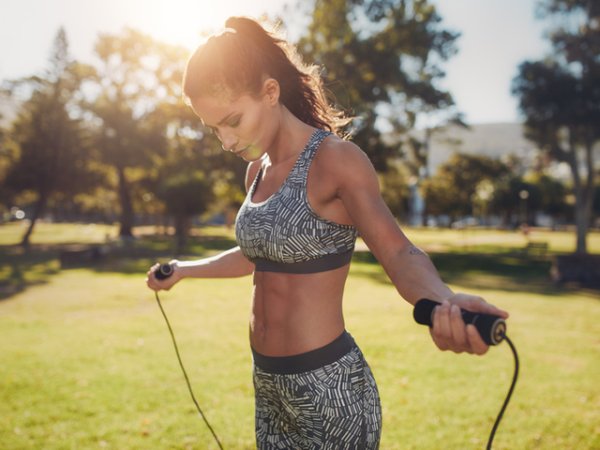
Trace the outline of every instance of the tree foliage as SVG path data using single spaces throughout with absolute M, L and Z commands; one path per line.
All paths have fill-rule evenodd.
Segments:
M 176 173 L 160 181 L 158 193 L 159 197 L 165 202 L 167 212 L 174 217 L 178 251 L 182 250 L 185 244 L 192 216 L 204 213 L 207 209 L 213 197 L 212 187 L 203 172 L 197 170 L 189 173 Z
M 409 186 L 409 176 L 404 166 L 398 163 L 394 165 L 390 164 L 387 171 L 379 175 L 382 196 L 386 204 L 394 216 L 399 219 L 406 219 L 409 212 L 409 201 L 410 197 Z
M 131 29 L 126 29 L 119 35 L 101 34 L 96 42 L 95 51 L 101 62 L 92 79 L 92 88 L 96 94 L 87 107 L 95 115 L 95 142 L 103 162 L 113 168 L 116 174 L 121 213 L 119 234 L 123 237 L 131 236 L 134 216 L 134 201 L 132 197 L 133 169 L 139 168 L 148 169 L 154 164 L 156 157 L 164 154 L 168 145 L 168 122 L 174 110 L 162 104 L 172 104 L 180 99 L 179 82 L 182 75 L 185 53 L 181 48 L 164 45 L 141 33 Z
M 323 75 L 326 85 L 341 105 L 357 118 L 354 122 L 353 140 L 367 152 L 376 169 L 384 172 L 390 159 L 401 155 L 397 143 L 391 144 L 382 138 L 381 126 L 397 133 L 403 133 L 415 126 L 418 116 L 451 107 L 453 103 L 451 95 L 436 87 L 436 81 L 444 75 L 439 65 L 455 52 L 454 42 L 458 34 L 440 28 L 441 19 L 433 5 L 426 0 L 315 0 L 307 33 L 298 41 L 299 49 L 308 61 L 315 62 L 324 68 Z
M 181 117 L 178 122 L 172 115 L 170 125 L 178 124 L 182 128 L 174 127 L 179 130 L 187 129 L 170 139 L 166 155 L 158 161 L 152 174 L 147 177 L 145 185 L 149 193 L 161 203 L 163 212 L 174 219 L 178 252 L 182 250 L 185 245 L 192 217 L 210 212 L 226 212 L 230 207 L 239 207 L 243 198 L 243 182 L 245 165 L 238 161 L 234 161 L 234 156 L 221 150 L 217 140 L 212 134 L 208 134 L 198 121 L 187 123 L 187 119 Z
M 66 32 L 60 28 L 55 39 L 49 69 L 44 77 L 31 77 L 12 84 L 15 89 L 19 85 L 26 84 L 32 89 L 30 98 L 24 103 L 12 128 L 11 139 L 17 150 L 18 155 L 6 174 L 5 187 L 16 193 L 30 191 L 34 193 L 35 199 L 30 224 L 22 239 L 21 245 L 29 245 L 29 240 L 37 219 L 43 214 L 52 198 L 60 194 L 72 196 L 91 187 L 96 179 L 92 176 L 89 165 L 89 146 L 84 137 L 81 120 L 74 116 L 72 99 L 80 86 L 81 80 L 77 64 L 69 58 Z
M 173 216 L 181 249 L 191 215 L 237 209 L 244 197 L 244 163 L 221 149 L 216 137 L 211 136 L 181 99 L 181 77 L 187 54 L 182 48 L 165 45 L 135 30 L 126 29 L 121 33 L 100 35 L 95 47 L 99 62 L 93 67 L 75 63 L 68 57 L 66 37 L 62 31 L 57 37 L 49 70 L 45 74 L 18 81 L 14 86 L 26 86 L 28 96 L 12 129 L 0 132 L 0 200 L 6 203 L 11 192 L 34 201 L 35 218 L 56 204 L 70 204 L 90 187 L 97 188 L 85 201 L 109 210 L 109 217 L 120 211 L 121 236 L 131 236 L 134 213 Z M 368 153 L 380 174 L 384 198 L 398 217 L 404 216 L 407 206 L 407 180 L 421 175 L 427 164 L 429 138 L 441 129 L 436 125 L 428 127 L 425 133 L 403 139 L 402 148 L 383 131 L 398 135 L 415 127 L 422 116 L 442 110 L 453 111 L 452 97 L 436 87 L 436 81 L 444 75 L 439 64 L 452 55 L 457 34 L 441 29 L 439 16 L 428 1 L 354 0 L 315 1 L 310 12 L 311 23 L 299 47 L 308 60 L 322 64 L 328 89 L 356 116 L 353 139 Z M 564 58 L 550 63 L 531 63 L 531 76 L 521 81 L 546 102 L 542 108 L 534 101 L 523 104 L 531 118 L 530 134 L 545 143 L 548 152 L 563 156 L 567 141 L 561 136 L 572 136 L 579 151 L 583 148 L 583 122 L 594 110 L 580 92 L 585 86 L 577 80 L 584 72 L 582 64 L 574 66 Z M 460 216 L 472 214 L 481 203 L 474 200 L 482 186 L 502 171 L 490 161 L 459 155 L 425 186 L 430 213 Z M 505 175 L 493 182 L 495 197 L 489 206 L 504 212 L 499 195 L 506 192 L 506 209 L 514 208 L 514 191 L 526 186 L 534 191 L 544 183 Z M 560 189 L 548 181 L 549 200 L 540 187 L 540 209 L 558 211 L 558 205 L 550 205 L 552 197 L 563 199 Z M 406 165 L 397 165 L 403 149 Z
M 557 19 L 557 25 L 549 35 L 555 52 L 542 61 L 526 61 L 520 65 L 518 74 L 513 81 L 512 91 L 519 99 L 520 110 L 524 114 L 528 137 L 535 142 L 554 159 L 568 164 L 571 172 L 575 202 L 575 220 L 577 227 L 577 237 L 576 252 L 583 253 L 587 252 L 586 237 L 590 223 L 595 187 L 595 162 L 600 142 L 600 7 L 597 2 L 590 0 L 546 0 L 540 4 L 540 14 L 544 17 L 552 16 Z
M 492 181 L 504 176 L 507 170 L 506 166 L 499 161 L 485 156 L 455 153 L 443 164 L 439 166 L 435 175 L 423 184 L 424 193 L 428 206 L 429 213 L 435 215 L 448 215 L 452 221 L 463 216 L 468 216 L 474 213 L 473 207 L 478 188 L 484 180 Z

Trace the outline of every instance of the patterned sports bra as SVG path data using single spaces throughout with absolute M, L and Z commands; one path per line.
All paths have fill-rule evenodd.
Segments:
M 312 210 L 307 198 L 307 182 L 309 167 L 320 144 L 330 133 L 323 130 L 315 130 L 280 189 L 263 202 L 253 203 L 252 198 L 263 172 L 261 167 L 236 217 L 236 240 L 243 254 L 255 264 L 255 271 L 262 271 L 294 273 L 312 273 L 330 270 L 341 267 L 350 262 L 358 232 L 354 226 L 339 224 L 320 217 Z

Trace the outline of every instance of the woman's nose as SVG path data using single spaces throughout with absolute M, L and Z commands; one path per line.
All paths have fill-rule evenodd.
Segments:
M 228 151 L 234 151 L 236 146 L 237 142 L 234 136 L 230 135 L 221 135 L 221 142 L 223 150 Z

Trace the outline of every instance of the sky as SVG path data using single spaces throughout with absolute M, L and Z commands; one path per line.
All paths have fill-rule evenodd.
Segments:
M 118 33 L 127 25 L 165 42 L 182 45 L 192 50 L 202 41 L 201 30 L 216 30 L 222 27 L 226 18 L 232 15 L 247 15 L 257 17 L 265 13 L 270 17 L 282 14 L 287 24 L 292 22 L 290 10 L 284 10 L 287 0 L 11 0 L 0 0 L 0 80 L 12 79 L 41 73 L 46 66 L 56 32 L 62 25 L 66 30 L 72 57 L 83 62 L 94 63 L 93 47 L 99 33 Z M 439 86 L 449 91 L 470 124 L 519 121 L 516 99 L 510 95 L 511 80 L 516 75 L 518 64 L 527 59 L 540 59 L 548 52 L 549 46 L 543 38 L 544 22 L 535 19 L 534 10 L 536 0 L 432 0 L 442 18 L 442 24 L 450 30 L 462 32 L 457 42 L 458 53 L 443 65 L 447 75 Z

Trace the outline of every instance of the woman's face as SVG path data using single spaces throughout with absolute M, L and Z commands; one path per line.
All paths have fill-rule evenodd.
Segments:
M 254 161 L 262 157 L 272 139 L 274 120 L 274 109 L 268 95 L 263 95 L 256 97 L 246 94 L 235 97 L 224 94 L 214 94 L 191 99 L 192 108 L 206 126 L 210 128 L 221 141 L 223 149 L 231 152 L 247 161 Z

